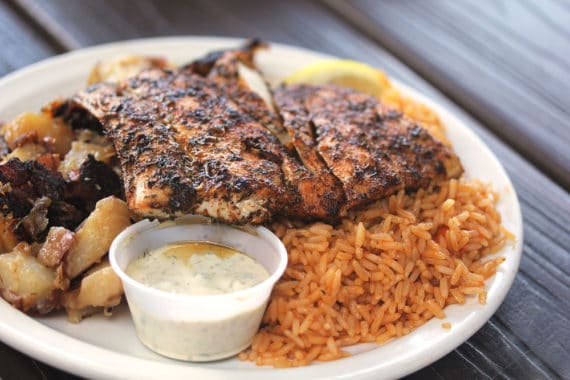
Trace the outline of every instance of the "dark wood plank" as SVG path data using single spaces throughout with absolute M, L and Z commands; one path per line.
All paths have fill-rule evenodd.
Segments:
M 16 351 L 4 344 L 0 342 L 0 378 L 3 380 L 44 380 L 48 379 L 69 380 L 79 379 L 79 378 L 61 371 L 32 359 L 25 355 Z
M 268 2 L 249 0 L 239 2 L 202 0 L 187 2 L 180 0 L 170 1 L 167 6 L 160 6 L 161 0 L 147 0 L 139 2 L 131 0 L 105 0 L 80 2 L 65 0 L 51 0 L 44 2 L 29 0 L 13 0 L 26 12 L 37 19 L 45 29 L 59 39 L 67 42 L 69 49 L 128 39 L 177 35 L 199 35 L 241 37 L 261 37 L 266 40 L 297 45 L 340 56 L 349 57 L 369 62 L 382 62 L 382 66 L 387 72 L 411 83 L 415 75 L 390 55 L 344 25 L 343 21 L 326 10 L 318 3 L 295 0 L 291 2 L 283 1 Z M 429 87 L 418 82 L 419 89 Z
M 0 77 L 7 73 L 19 68 L 30 64 L 60 52 L 57 46 L 52 45 L 49 40 L 41 36 L 36 28 L 28 22 L 14 9 L 8 4 L 0 1 Z
M 44 377 L 43 373 L 38 368 L 35 364 L 35 361 L 24 355 L 15 351 L 9 347 L 2 343 L 0 343 L 0 357 L 2 358 L 1 375 L 2 379 L 8 380 L 25 379 L 40 379 Z
M 455 1 L 390 1 L 360 0 L 349 2 L 331 0 L 326 2 L 360 29 L 381 43 L 486 125 L 565 188 L 570 189 L 570 101 L 567 95 L 570 91 L 570 10 L 562 1 L 550 0 L 535 2 L 531 0 L 482 2 L 477 0 Z
M 526 240 L 521 270 L 505 302 L 491 321 L 464 345 L 432 365 L 414 374 L 411 378 L 541 378 L 570 377 L 570 367 L 567 359 L 570 331 L 564 327 L 570 325 L 569 288 L 568 282 L 569 258 L 566 247 L 570 246 L 570 201 L 568 193 L 555 184 L 432 87 L 380 48 L 374 42 L 343 22 L 342 18 L 322 8 L 319 3 L 300 1 L 257 2 L 253 1 L 202 1 L 198 2 L 170 1 L 167 7 L 158 7 L 159 1 L 102 1 L 80 2 L 53 0 L 42 2 L 21 1 L 30 14 L 42 15 L 38 20 L 48 31 L 71 47 L 75 44 L 90 45 L 109 41 L 158 35 L 188 34 L 244 36 L 259 36 L 265 39 L 303 46 L 349 58 L 361 60 L 386 69 L 390 74 L 417 88 L 449 108 L 481 136 L 498 155 L 510 174 L 520 197 L 524 215 Z

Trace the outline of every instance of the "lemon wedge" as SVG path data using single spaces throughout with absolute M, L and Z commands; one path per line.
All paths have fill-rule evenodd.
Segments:
M 308 83 L 309 84 L 333 84 L 354 89 L 377 97 L 380 97 L 384 90 L 390 86 L 388 79 L 384 73 L 369 66 L 363 63 L 350 60 L 326 60 L 305 66 L 286 78 L 284 82 L 288 84 Z

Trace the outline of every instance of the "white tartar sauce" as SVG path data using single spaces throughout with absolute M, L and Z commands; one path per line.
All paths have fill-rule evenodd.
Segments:
M 261 282 L 269 277 L 267 270 L 251 257 L 234 249 L 213 243 L 201 241 L 171 243 L 146 253 L 128 264 L 126 272 L 132 278 L 145 285 L 158 289 L 170 292 L 193 295 L 213 295 L 233 292 L 249 288 Z
M 249 288 L 263 281 L 269 277 L 267 270 L 259 263 L 249 256 L 234 249 L 204 241 L 183 242 L 168 244 L 148 252 L 127 264 L 126 273 L 135 280 L 145 285 L 165 291 L 185 295 L 214 296 Z M 207 319 L 181 319 L 172 315 L 172 319 L 142 309 L 135 302 L 129 305 L 138 336 L 143 343 L 156 352 L 172 358 L 195 361 L 208 361 L 221 359 L 235 354 L 248 346 L 260 323 L 266 303 L 256 304 L 253 308 L 231 313 L 227 315 L 219 314 L 213 315 Z

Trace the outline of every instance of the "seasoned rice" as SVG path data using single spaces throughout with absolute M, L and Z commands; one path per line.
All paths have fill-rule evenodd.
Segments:
M 353 212 L 337 226 L 320 223 L 292 226 L 286 221 L 275 223 L 272 228 L 285 244 L 289 254 L 289 266 L 276 286 L 263 320 L 263 327 L 256 336 L 250 349 L 240 354 L 241 359 L 255 361 L 258 365 L 291 366 L 307 365 L 314 360 L 333 360 L 349 355 L 341 348 L 355 343 L 372 342 L 382 343 L 409 333 L 432 318 L 445 318 L 445 306 L 465 302 L 466 297 L 477 296 L 480 303 L 485 304 L 486 294 L 484 280 L 493 275 L 504 258 L 485 259 L 505 244 L 506 237 L 500 226 L 501 219 L 494 207 L 496 196 L 487 185 L 474 181 L 451 180 L 409 196 L 403 192 L 376 203 L 361 211 Z
M 380 344 L 409 333 L 433 318 L 445 319 L 445 307 L 451 304 L 464 304 L 467 297 L 477 297 L 479 303 L 486 304 L 486 294 L 484 280 L 494 275 L 504 258 L 486 258 L 501 249 L 512 235 L 501 226 L 501 217 L 495 207 L 497 197 L 490 185 L 471 180 L 455 179 L 438 183 L 411 195 L 401 191 L 397 194 L 350 214 L 335 226 L 319 222 L 305 225 L 283 220 L 273 224 L 272 229 L 288 249 L 289 263 L 284 275 L 276 285 L 263 319 L 263 324 L 250 347 L 239 355 L 239 359 L 253 361 L 258 365 L 285 367 L 308 365 L 313 361 L 329 361 L 349 356 L 342 348 L 353 344 L 373 342 Z M 426 107 L 401 95 L 395 88 L 389 87 L 382 100 L 422 123 L 435 136 L 446 142 L 443 126 L 436 114 Z M 443 330 L 451 328 L 450 323 L 442 323 Z

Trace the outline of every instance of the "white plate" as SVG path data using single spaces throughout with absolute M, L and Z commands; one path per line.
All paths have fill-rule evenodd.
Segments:
M 39 318 L 32 318 L 12 308 L 5 301 L 0 301 L 0 339 L 18 350 L 49 364 L 75 374 L 91 378 L 142 378 L 245 379 L 372 379 L 401 377 L 430 364 L 451 351 L 469 338 L 492 316 L 507 294 L 518 268 L 522 247 L 522 222 L 519 205 L 514 188 L 499 161 L 477 136 L 449 112 L 410 88 L 397 84 L 407 95 L 423 102 L 438 112 L 448 129 L 448 135 L 461 159 L 468 177 L 492 182 L 500 194 L 499 208 L 506 228 L 515 233 L 518 239 L 515 244 L 506 246 L 499 254 L 506 257 L 507 261 L 499 267 L 497 274 L 487 282 L 488 291 L 487 304 L 483 306 L 471 299 L 463 306 L 452 305 L 446 309 L 446 321 L 452 324 L 451 330 L 441 329 L 442 320 L 434 319 L 407 336 L 392 341 L 382 346 L 360 345 L 351 348 L 353 356 L 332 362 L 314 364 L 303 368 L 279 369 L 260 367 L 235 359 L 203 364 L 186 363 L 163 358 L 149 351 L 137 340 L 128 310 L 124 306 L 109 319 L 98 316 L 87 319 L 76 325 L 67 323 L 63 314 Z M 140 40 L 109 44 L 79 51 L 52 58 L 25 68 L 0 80 L 0 120 L 7 120 L 24 111 L 35 111 L 58 96 L 68 96 L 82 87 L 91 68 L 99 60 L 126 53 L 162 55 L 177 63 L 189 61 L 211 50 L 235 46 L 241 41 L 233 39 L 184 37 Z M 259 53 L 259 65 L 275 81 L 307 63 L 330 57 L 302 49 L 274 44 L 269 52 Z

